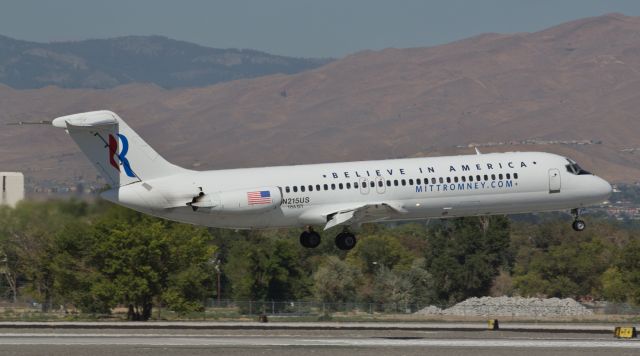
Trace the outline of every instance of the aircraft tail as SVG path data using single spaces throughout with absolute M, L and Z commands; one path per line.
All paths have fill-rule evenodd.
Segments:
M 66 129 L 73 139 L 98 170 L 113 187 L 118 187 L 141 181 L 145 181 L 184 172 L 185 169 L 172 164 L 163 158 L 140 137 L 117 115 L 110 111 L 94 111 L 59 117 L 52 121 L 53 126 Z

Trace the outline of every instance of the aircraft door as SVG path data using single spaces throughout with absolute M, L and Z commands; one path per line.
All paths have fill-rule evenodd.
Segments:
M 370 180 L 365 177 L 360 177 L 359 180 L 359 189 L 361 194 L 364 195 L 365 195 L 369 194 L 370 188 L 369 184 Z
M 560 171 L 557 169 L 550 169 L 549 172 L 549 193 L 559 193 L 561 189 L 561 180 Z
M 377 176 L 375 180 L 375 182 L 376 192 L 379 194 L 384 194 L 386 191 L 385 179 L 383 177 L 379 176 Z

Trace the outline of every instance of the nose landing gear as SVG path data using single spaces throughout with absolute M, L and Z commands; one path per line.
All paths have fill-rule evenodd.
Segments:
M 575 231 L 579 232 L 583 231 L 586 227 L 586 223 L 582 220 L 580 218 L 580 210 L 578 209 L 573 209 L 572 208 L 571 213 L 574 217 L 574 222 L 572 223 L 572 227 Z

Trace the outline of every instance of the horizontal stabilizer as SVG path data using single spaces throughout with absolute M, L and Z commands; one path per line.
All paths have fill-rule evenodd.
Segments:
M 117 125 L 118 123 L 117 119 L 110 115 L 88 115 L 83 113 L 81 114 L 77 114 L 60 117 L 57 118 L 52 121 L 52 125 L 55 127 L 68 129 L 70 125 L 75 128 L 95 128 L 101 126 L 113 125 Z

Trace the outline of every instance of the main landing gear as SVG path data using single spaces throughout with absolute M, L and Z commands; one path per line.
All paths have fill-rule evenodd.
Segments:
M 308 248 L 315 248 L 320 245 L 321 239 L 320 235 L 311 228 L 309 226 L 309 228 L 302 232 L 300 236 L 300 243 L 303 247 Z
M 580 218 L 580 210 L 578 209 L 573 209 L 572 208 L 571 213 L 574 217 L 574 222 L 572 223 L 572 227 L 574 230 L 579 232 L 584 230 L 586 227 L 586 223 L 582 220 Z
M 350 230 L 345 229 L 340 233 L 336 236 L 335 241 L 336 246 L 341 250 L 351 250 L 356 244 L 357 240 L 354 234 L 349 231 Z M 316 248 L 321 243 L 321 238 L 319 234 L 310 227 L 303 231 L 300 235 L 300 243 L 303 247 L 308 248 Z
M 350 250 L 355 247 L 357 240 L 354 234 L 349 231 L 346 228 L 345 230 L 337 235 L 335 239 L 335 243 L 337 247 L 341 250 Z

